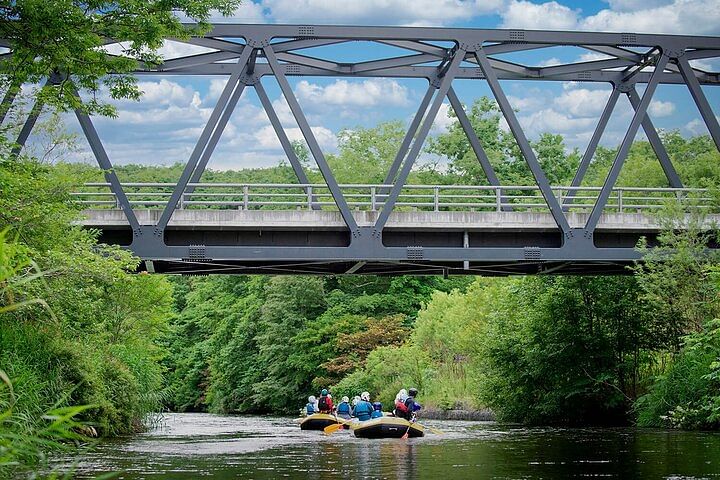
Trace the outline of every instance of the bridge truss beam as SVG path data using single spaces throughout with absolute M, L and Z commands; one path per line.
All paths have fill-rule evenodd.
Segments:
M 683 187 L 647 111 L 658 84 L 686 85 L 716 145 L 720 148 L 720 125 L 701 87 L 720 85 L 720 74 L 695 67 L 690 61 L 720 57 L 720 37 L 616 33 L 398 27 L 220 24 L 204 37 L 178 41 L 213 50 L 209 52 L 170 59 L 157 66 L 137 69 L 137 75 L 227 76 L 228 81 L 156 225 L 140 225 L 89 117 L 77 111 L 78 120 L 134 234 L 129 247 L 143 259 L 149 270 L 181 272 L 404 273 L 462 272 L 492 274 L 534 271 L 614 271 L 639 258 L 634 248 L 603 248 L 596 246 L 592 236 L 639 127 L 643 128 L 672 187 Z M 534 245 L 488 247 L 416 245 L 390 246 L 383 244 L 383 231 L 442 103 L 448 99 L 491 186 L 500 182 L 451 84 L 459 78 L 488 84 L 556 223 L 559 245 L 551 247 Z M 183 195 L 191 192 L 200 179 L 245 87 L 254 88 L 301 185 L 309 182 L 262 84 L 265 79 L 276 79 L 348 230 L 348 244 L 340 247 L 304 246 L 259 246 L 167 245 L 164 235 Z M 429 86 L 386 178 L 383 205 L 374 226 L 357 224 L 288 80 L 290 76 L 410 78 L 425 79 Z M 570 227 L 566 217 L 574 193 L 557 200 L 501 85 L 505 80 L 601 82 L 612 86 L 612 91 L 571 185 L 580 186 L 620 95 L 626 93 L 635 113 L 585 227 Z M 513 62 L 501 56 L 531 50 L 538 51 L 560 46 L 575 47 L 607 56 L 596 60 L 541 67 Z M 323 47 L 360 41 L 389 45 L 402 53 L 362 62 L 341 62 L 321 56 Z M 39 103 L 33 107 L 18 138 L 16 152 L 23 147 L 43 106 Z M 6 93 L 1 110 L 4 114 L 15 95 L 15 91 Z M 640 98 L 636 86 L 646 86 Z M 316 199 L 308 188 L 308 198 Z

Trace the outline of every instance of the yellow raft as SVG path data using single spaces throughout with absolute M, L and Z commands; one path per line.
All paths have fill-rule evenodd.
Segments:
M 349 422 L 334 415 L 319 413 L 315 413 L 305 417 L 301 422 L 300 425 L 301 430 L 322 430 L 327 426 L 339 423 L 345 425 Z
M 409 438 L 424 437 L 424 426 L 401 418 L 388 416 L 378 418 L 361 422 L 355 422 L 349 425 L 356 437 L 361 438 L 379 439 L 380 438 L 401 438 L 407 433 Z

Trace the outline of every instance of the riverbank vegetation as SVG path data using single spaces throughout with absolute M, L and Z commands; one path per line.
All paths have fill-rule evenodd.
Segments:
M 656 248 L 646 250 L 646 260 L 626 276 L 584 277 L 534 276 L 518 278 L 328 276 L 324 277 L 262 276 L 169 277 L 133 274 L 139 261 L 120 248 L 99 244 L 97 232 L 79 228 L 80 207 L 69 194 L 80 182 L 102 180 L 102 172 L 85 165 L 46 163 L 13 155 L 5 142 L 0 153 L 0 229 L 3 233 L 0 288 L 0 367 L 6 379 L 0 389 L 0 412 L 10 412 L 0 422 L 2 432 L 20 436 L 45 431 L 48 411 L 75 406 L 71 420 L 89 424 L 102 436 L 138 431 L 149 413 L 167 408 L 179 411 L 294 413 L 318 388 L 331 387 L 335 397 L 367 390 L 387 406 L 401 387 L 416 386 L 426 406 L 441 409 L 490 409 L 502 420 L 541 424 L 623 424 L 688 428 L 719 428 L 720 424 L 719 260 L 703 246 L 717 240 L 701 214 L 689 217 L 668 207 L 661 218 L 667 227 Z M 381 181 L 403 137 L 400 123 L 342 132 L 337 153 L 328 157 L 341 182 Z M 454 125 L 430 142 L 429 152 L 448 161 L 445 168 L 429 162 L 412 173 L 413 183 L 486 183 L 458 124 Z M 500 118 L 493 103 L 483 98 L 472 107 L 470 117 L 503 184 L 530 183 L 529 173 L 508 135 L 499 126 Z M 684 138 L 674 131 L 662 137 L 686 185 L 712 187 L 720 182 L 720 156 L 708 137 Z M 580 158 L 555 135 L 544 135 L 533 145 L 552 183 L 568 184 Z M 647 142 L 636 141 L 619 182 L 624 185 L 664 186 L 663 173 Z M 273 168 L 207 172 L 204 181 L 294 183 L 292 168 L 283 164 Z M 181 165 L 162 167 L 126 166 L 116 169 L 122 181 L 176 181 Z M 599 185 L 612 161 L 615 150 L 600 148 L 585 183 Z M 8 444 L 0 434 L 0 462 L 10 463 Z M 311 180 L 320 178 L 304 156 Z M 363 169 L 350 168 L 361 158 L 369 158 Z M 685 233 L 679 233 L 678 222 L 685 222 Z

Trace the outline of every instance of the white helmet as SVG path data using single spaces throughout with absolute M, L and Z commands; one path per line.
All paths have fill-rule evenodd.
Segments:
M 355 396 L 352 402 L 352 405 L 355 406 L 357 405 L 360 400 L 360 398 L 359 396 Z
M 349 401 L 349 397 L 347 396 L 343 396 L 341 400 L 343 402 L 348 403 Z
M 408 396 L 408 394 L 407 390 L 403 389 L 402 388 L 398 394 L 398 396 L 400 401 L 404 402 L 407 400 Z
M 370 399 L 370 393 L 368 392 L 363 392 L 360 397 L 362 399 L 360 400 L 369 401 Z
M 312 404 L 316 403 L 316 397 L 312 395 L 308 397 L 308 402 L 310 403 L 314 403 Z

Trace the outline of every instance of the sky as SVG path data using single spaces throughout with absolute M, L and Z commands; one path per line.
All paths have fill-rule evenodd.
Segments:
M 523 0 L 267 0 L 253 2 L 246 0 L 231 18 L 214 17 L 213 22 L 440 26 L 447 27 L 581 30 L 702 35 L 720 35 L 720 0 L 561 0 L 548 2 Z M 135 163 L 152 165 L 186 162 L 225 84 L 226 78 L 168 76 L 164 77 L 142 76 L 139 85 L 145 96 L 140 102 L 116 101 L 118 118 L 94 118 L 94 122 L 112 162 L 117 165 Z M 337 152 L 337 133 L 343 129 L 374 126 L 381 121 L 398 120 L 409 123 L 428 85 L 422 80 L 366 79 L 290 77 L 291 84 L 324 152 Z M 568 148 L 585 148 L 610 93 L 610 86 L 564 82 L 506 82 L 502 85 L 527 135 L 534 140 L 545 131 L 564 135 Z M 208 166 L 215 169 L 235 169 L 276 165 L 285 156 L 253 89 L 246 89 Z M 685 86 L 659 86 L 648 111 L 657 128 L 680 130 L 685 136 L 708 132 Z M 567 47 L 520 53 L 503 58 L 540 66 L 569 61 L 593 60 L 602 57 L 582 49 Z M 389 47 L 357 42 L 343 46 L 318 48 L 306 52 L 349 61 L 374 59 L 391 51 Z M 623 95 L 600 144 L 614 146 L 620 142 L 633 113 Z M 302 138 L 273 77 L 262 80 L 291 139 Z M 452 84 L 464 104 L 491 93 L 484 81 L 460 80 Z M 703 87 L 716 115 L 720 115 L 720 87 Z M 167 43 L 162 52 L 168 58 L 190 51 L 201 51 L 181 44 Z M 446 131 L 449 121 L 445 103 L 432 129 L 432 136 Z M 75 160 L 94 161 L 83 137 L 79 138 L 80 151 L 72 155 Z M 697 61 L 696 67 L 715 72 L 720 71 L 720 59 Z M 74 116 L 62 118 L 68 131 L 80 132 Z

